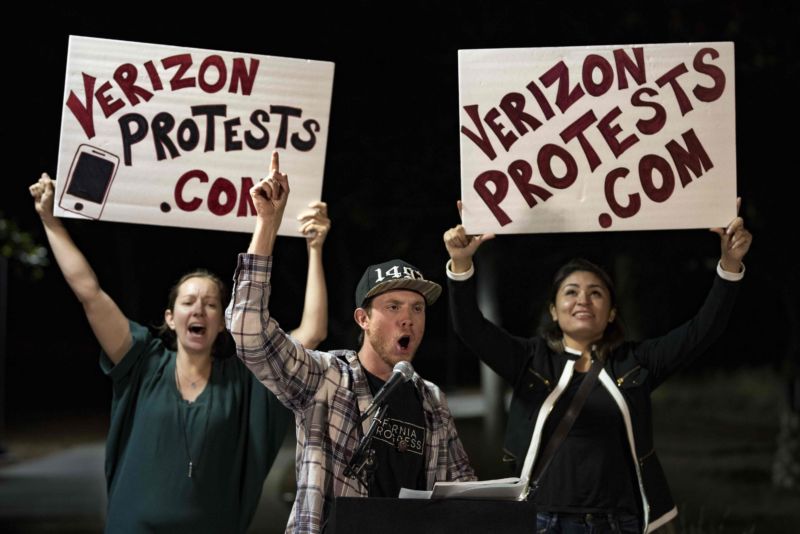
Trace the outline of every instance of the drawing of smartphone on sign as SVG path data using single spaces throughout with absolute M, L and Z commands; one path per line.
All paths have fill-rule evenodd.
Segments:
M 109 152 L 89 145 L 83 144 L 78 147 L 67 178 L 67 182 L 59 201 L 59 206 L 64 210 L 79 214 L 92 219 L 100 219 L 103 211 L 108 194 L 119 164 L 119 157 Z

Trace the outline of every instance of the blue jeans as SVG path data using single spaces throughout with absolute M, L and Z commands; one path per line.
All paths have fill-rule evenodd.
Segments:
M 537 514 L 537 534 L 640 534 L 642 531 L 638 517 L 626 514 L 572 514 L 541 512 Z

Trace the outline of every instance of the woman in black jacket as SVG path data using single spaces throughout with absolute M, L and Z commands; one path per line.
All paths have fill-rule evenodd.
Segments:
M 487 364 L 514 387 L 505 441 L 506 456 L 515 463 L 517 474 L 532 481 L 530 497 L 537 503 L 537 532 L 554 533 L 652 532 L 678 514 L 653 447 L 650 393 L 671 374 L 703 353 L 725 328 L 744 269 L 742 261 L 753 239 L 738 216 L 725 228 L 713 229 L 720 236 L 721 256 L 713 286 L 705 302 L 693 319 L 660 337 L 640 342 L 625 342 L 617 318 L 616 300 L 612 280 L 601 268 L 585 260 L 571 260 L 554 277 L 548 307 L 550 322 L 541 327 L 541 335 L 530 338 L 513 336 L 484 318 L 476 305 L 473 256 L 480 244 L 494 235 L 468 236 L 461 224 L 445 232 L 444 239 L 450 258 L 447 267 L 451 314 L 457 335 Z M 588 382 L 582 407 L 561 441 L 554 439 L 555 446 L 548 445 L 584 381 Z

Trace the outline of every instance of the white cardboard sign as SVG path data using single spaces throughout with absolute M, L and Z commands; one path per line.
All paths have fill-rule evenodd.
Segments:
M 481 50 L 459 50 L 461 181 L 464 225 L 469 232 L 524 233 L 719 227 L 727 224 L 735 215 L 736 179 L 734 65 L 734 43 L 673 44 Z
M 289 174 L 291 194 L 280 233 L 299 236 L 296 217 L 308 203 L 321 197 L 334 67 L 334 63 L 70 36 L 56 190 L 55 215 L 169 226 L 252 232 L 255 212 L 247 190 L 268 174 L 272 150 L 280 151 L 281 171 Z

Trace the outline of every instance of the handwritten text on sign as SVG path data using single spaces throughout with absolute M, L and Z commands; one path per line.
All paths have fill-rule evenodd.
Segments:
M 298 235 L 295 217 L 311 201 L 320 199 L 325 156 L 333 72 L 331 63 L 87 38 L 72 36 L 70 40 L 57 185 L 57 215 L 139 223 L 251 232 L 255 209 L 248 192 L 251 186 L 267 174 L 272 149 L 281 151 L 281 169 L 290 175 L 292 192 L 282 228 L 288 235 Z
M 468 231 L 514 233 L 710 227 L 726 225 L 735 214 L 735 168 L 734 63 L 732 43 L 681 44 L 459 51 L 463 219 Z

